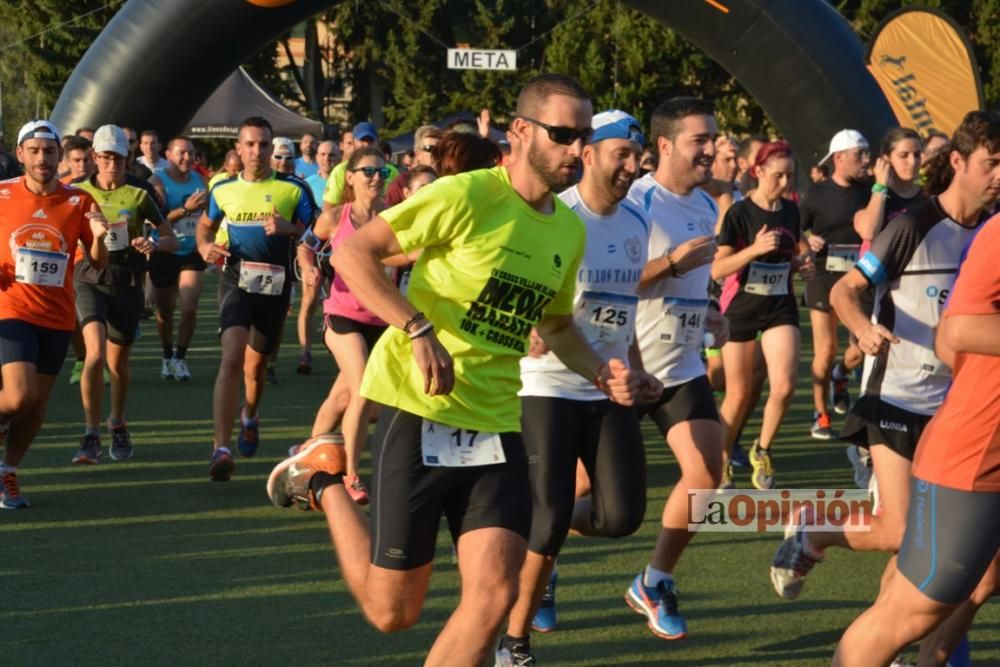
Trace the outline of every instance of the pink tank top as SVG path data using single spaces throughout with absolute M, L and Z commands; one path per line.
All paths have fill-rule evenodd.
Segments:
M 329 295 L 324 301 L 324 314 L 340 316 L 365 324 L 386 327 L 386 323 L 362 306 L 339 275 L 335 275 Z M 336 233 L 331 240 L 331 249 L 332 253 L 357 231 L 350 218 L 352 204 L 348 203 L 344 205 Z

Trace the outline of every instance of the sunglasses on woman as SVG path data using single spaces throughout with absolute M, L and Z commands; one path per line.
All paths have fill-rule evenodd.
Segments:
M 391 173 L 389 168 L 384 166 L 380 167 L 365 166 L 350 170 L 353 172 L 362 172 L 366 178 L 372 179 L 376 174 L 376 173 L 380 175 L 383 180 L 387 179 Z
M 577 139 L 581 140 L 583 144 L 587 144 L 594 131 L 592 127 L 579 128 L 549 125 L 532 118 L 523 116 L 518 116 L 522 119 L 546 130 L 550 139 L 554 142 L 563 145 L 572 145 Z

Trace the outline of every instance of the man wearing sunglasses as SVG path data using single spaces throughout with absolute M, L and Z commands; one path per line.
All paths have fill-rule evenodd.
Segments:
M 694 533 L 688 531 L 688 490 L 716 488 L 721 478 L 723 438 L 715 401 L 700 354 L 706 329 L 721 347 L 729 335 L 725 321 L 709 303 L 710 265 L 715 255 L 716 202 L 700 187 L 711 180 L 717 130 L 712 104 L 696 98 L 681 97 L 669 99 L 652 112 L 651 133 L 658 157 L 656 170 L 636 181 L 629 192 L 629 201 L 645 210 L 651 219 L 648 258 L 640 282 L 637 334 L 644 367 L 666 386 L 658 400 L 639 409 L 651 417 L 680 464 L 681 478 L 667 499 L 662 516 L 661 530 L 647 566 L 634 579 L 625 594 L 628 605 L 648 619 L 648 626 L 657 637 L 676 640 L 687 635 L 687 624 L 678 611 L 673 572 Z
M 212 481 L 228 481 L 236 468 L 230 448 L 234 419 L 239 411 L 241 425 L 237 443 L 240 454 L 247 458 L 256 454 L 259 444 L 259 408 L 262 398 L 268 357 L 277 349 L 290 300 L 294 245 L 316 212 L 306 185 L 294 176 L 278 173 L 272 167 L 272 130 L 268 120 L 251 116 L 241 123 L 236 147 L 244 167 L 238 176 L 218 184 L 210 192 L 207 211 L 202 215 L 197 232 L 198 249 L 206 263 L 214 263 L 220 256 L 226 259 L 219 286 L 219 329 L 222 357 L 213 395 L 214 442 L 209 474 Z M 216 235 L 222 220 L 226 220 L 227 240 L 225 246 L 217 243 Z M 241 377 L 245 383 L 244 406 L 237 412 Z
M 518 600 L 511 612 L 506 635 L 501 639 L 496 658 L 499 665 L 533 665 L 529 639 L 531 629 L 547 633 L 555 628 L 554 562 L 570 529 L 589 536 L 622 537 L 633 533 L 643 521 L 646 506 L 645 461 L 642 436 L 634 409 L 612 403 L 602 391 L 563 364 L 535 335 L 528 356 L 521 360 L 522 433 L 528 457 L 533 501 L 528 553 L 521 571 Z M 638 173 L 640 152 L 645 141 L 636 118 L 616 109 L 593 116 L 593 133 L 582 152 L 583 173 L 581 182 L 558 195 L 585 223 L 588 240 L 579 269 L 574 299 L 574 319 L 594 349 L 605 357 L 627 358 L 634 344 L 638 284 L 647 256 L 649 220 L 639 207 L 623 201 Z M 574 505 L 577 461 L 581 460 L 591 482 L 592 493 Z
M 275 468 L 267 484 L 274 504 L 324 510 L 343 574 L 367 619 L 384 632 L 399 630 L 416 623 L 429 587 L 437 530 L 442 515 L 446 516 L 457 548 L 462 600 L 429 652 L 425 666 L 482 664 L 493 650 L 493 640 L 515 599 L 531 521 L 531 495 L 527 457 L 520 435 L 519 360 L 527 351 L 532 326 L 565 364 L 621 404 L 659 393 L 659 383 L 643 373 L 628 369 L 623 359 L 602 359 L 573 322 L 573 295 L 586 235 L 583 222 L 552 194 L 574 183 L 583 146 L 592 133 L 590 97 L 576 80 L 550 73 L 530 81 L 518 96 L 517 116 L 510 126 L 519 152 L 510 165 L 460 174 L 419 191 L 404 203 L 385 211 L 354 234 L 332 255 L 336 270 L 362 304 L 391 325 L 373 349 L 365 373 L 361 393 L 383 405 L 373 444 L 373 520 L 371 527 L 343 487 L 346 455 L 342 445 L 317 439 Z M 423 250 L 413 269 L 406 299 L 384 271 L 382 259 Z
M 414 134 L 414 166 L 426 166 L 437 169 L 433 152 L 435 147 L 444 135 L 445 131 L 431 125 L 426 125 L 418 128 Z M 394 206 L 405 199 L 405 191 L 409 183 L 408 173 L 401 173 L 387 188 L 384 200 L 386 207 Z

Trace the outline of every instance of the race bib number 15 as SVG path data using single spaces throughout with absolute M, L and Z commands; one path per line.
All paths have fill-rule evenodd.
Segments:
M 285 279 L 285 269 L 281 266 L 264 263 L 241 261 L 238 287 L 249 294 L 275 295 L 281 295 Z

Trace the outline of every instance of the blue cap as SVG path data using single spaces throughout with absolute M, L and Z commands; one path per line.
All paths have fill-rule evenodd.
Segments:
M 641 147 L 645 144 L 645 138 L 641 131 L 641 124 L 631 115 L 619 110 L 609 110 L 594 115 L 592 121 L 593 134 L 588 143 L 593 144 L 606 139 L 626 139 L 636 143 Z
M 368 139 L 378 142 L 378 134 L 373 124 L 369 122 L 364 121 L 356 124 L 352 131 L 355 140 L 364 139 Z

